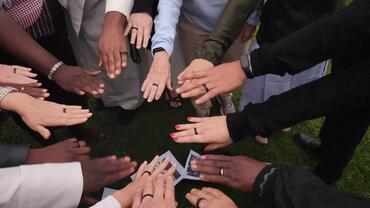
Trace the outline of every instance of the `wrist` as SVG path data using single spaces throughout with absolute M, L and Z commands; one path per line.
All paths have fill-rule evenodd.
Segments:
M 155 53 L 154 56 L 155 59 L 161 58 L 165 58 L 165 59 L 169 60 L 169 56 L 167 52 L 165 51 L 159 51 Z
M 117 29 L 123 33 L 123 29 L 127 24 L 127 20 L 126 16 L 119 12 L 113 11 L 106 13 L 104 21 L 103 28 L 110 29 L 115 28 Z
M 21 112 L 22 107 L 18 105 L 21 103 L 24 104 L 24 102 L 28 95 L 23 93 L 15 92 L 11 92 L 13 93 L 10 93 L 3 98 L 0 103 L 1 109 L 10 111 L 17 112 L 19 115 Z
M 130 204 L 126 194 L 124 193 L 124 189 L 116 191 L 112 194 L 112 198 L 113 197 L 118 201 L 121 206 L 121 208 L 129 207 L 129 203 Z

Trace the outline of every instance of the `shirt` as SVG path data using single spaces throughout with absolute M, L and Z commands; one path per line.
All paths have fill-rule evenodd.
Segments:
M 158 15 L 154 18 L 155 31 L 156 31 L 152 39 L 152 50 L 160 47 L 164 48 L 169 55 L 172 55 L 176 33 L 176 28 L 178 21 L 181 12 L 191 23 L 208 32 L 211 32 L 217 24 L 218 20 L 223 12 L 228 0 L 204 0 L 200 1 L 196 0 L 160 0 L 158 4 Z M 260 11 L 258 6 L 256 11 L 252 13 L 252 8 L 255 9 L 255 4 L 248 10 L 251 15 L 248 21 L 250 25 L 258 24 L 258 22 Z M 259 0 L 260 4 L 263 4 L 263 0 Z

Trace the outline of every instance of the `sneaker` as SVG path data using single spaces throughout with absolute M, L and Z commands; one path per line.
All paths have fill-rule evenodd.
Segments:
M 231 98 L 231 96 L 228 96 L 224 97 L 220 96 L 220 105 L 221 103 L 220 109 L 221 115 L 226 115 L 231 113 L 235 113 L 236 112 L 234 104 Z

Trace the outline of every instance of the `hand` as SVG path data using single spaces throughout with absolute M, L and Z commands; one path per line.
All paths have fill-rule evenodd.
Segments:
M 178 206 L 175 200 L 175 193 L 174 182 L 172 176 L 163 177 L 163 175 L 159 175 L 152 180 L 148 180 L 145 185 L 144 190 L 140 190 L 136 195 L 133 204 L 132 208 L 175 208 Z M 152 195 L 153 197 L 150 196 L 142 197 L 148 194 Z
M 159 100 L 165 89 L 166 85 L 169 90 L 173 90 L 171 85 L 171 67 L 168 54 L 164 51 L 160 51 L 162 52 L 158 52 L 154 55 L 154 59 L 151 67 L 146 79 L 143 83 L 142 87 L 141 88 L 142 92 L 144 92 L 143 97 L 149 101 L 147 102 L 152 102 L 155 98 L 155 100 Z
M 244 42 L 246 42 L 252 38 L 256 29 L 256 26 L 250 25 L 251 24 L 246 24 L 243 28 L 241 32 L 241 40 Z
M 58 85 L 63 89 L 67 91 L 77 93 L 75 94 L 84 95 L 86 92 L 94 96 L 104 93 L 104 84 L 96 78 L 100 75 L 101 71 L 93 70 L 85 70 L 80 67 L 78 67 L 63 65 L 54 73 L 53 78 Z
M 159 159 L 159 156 L 156 156 L 148 165 L 146 161 L 140 165 L 133 181 L 134 182 L 132 182 L 122 189 L 113 193 L 113 197 L 118 200 L 122 207 L 130 207 L 138 190 L 142 189 L 143 188 L 145 183 L 152 178 L 154 178 L 160 174 L 163 173 L 167 176 L 172 176 L 175 170 L 176 170 L 176 166 L 172 166 L 170 169 L 166 170 L 167 165 L 168 166 L 169 162 L 169 158 L 166 158 L 157 168 L 155 167 Z M 150 176 L 148 172 L 152 173 L 150 174 Z
M 193 72 L 207 70 L 213 68 L 214 66 L 212 63 L 204 59 L 195 59 L 188 65 L 190 66 L 186 67 L 184 71 L 178 76 L 179 84 L 182 85 L 187 80 L 184 80 L 184 76 L 188 74 Z
M 100 57 L 99 66 L 104 66 L 107 72 L 108 78 L 109 76 L 112 80 L 122 73 L 122 68 L 126 67 L 128 62 L 127 45 L 126 39 L 124 36 L 124 27 L 126 23 L 126 17 L 118 12 L 108 12 L 105 16 L 102 32 L 99 41 L 98 45 L 99 53 Z
M 19 92 L 24 93 L 36 98 L 43 100 L 48 97 L 50 96 L 47 89 L 43 88 L 39 88 L 43 85 L 40 83 L 31 83 L 33 84 L 19 85 L 18 84 L 16 85 L 12 84 L 8 86 L 10 86 L 13 87 L 19 90 Z
M 173 133 L 170 135 L 173 140 L 178 143 L 205 143 L 209 144 L 205 147 L 204 151 L 207 152 L 221 148 L 229 145 L 233 142 L 229 134 L 226 121 L 226 116 L 219 116 L 215 117 L 211 117 L 199 118 L 191 117 L 187 119 L 192 124 L 181 124 L 174 127 L 180 132 Z
M 136 161 L 131 161 L 130 157 L 117 158 L 116 156 L 111 156 L 109 157 L 101 158 L 92 160 L 82 161 L 81 163 L 81 167 L 83 175 L 83 194 L 86 194 L 98 191 L 102 189 L 107 186 L 111 185 L 128 176 L 133 173 L 137 165 Z
M 131 14 L 130 18 L 129 19 L 128 25 L 125 31 L 125 36 L 127 36 L 130 32 L 131 30 L 131 38 L 130 42 L 133 46 L 134 45 L 136 41 L 136 48 L 139 49 L 142 47 L 147 48 L 149 40 L 150 40 L 153 23 L 153 19 L 152 18 L 148 13 L 143 12 L 141 13 L 137 13 Z
M 81 106 L 73 106 L 63 105 L 51 102 L 36 99 L 26 94 L 22 93 L 10 93 L 2 100 L 0 104 L 2 109 L 7 110 L 13 111 L 19 114 L 28 127 L 42 135 L 44 139 L 48 139 L 51 135 L 50 131 L 45 127 L 49 126 L 69 126 L 78 124 L 86 122 L 88 118 L 92 116 L 88 109 L 82 109 Z
M 198 202 L 198 207 L 201 208 L 237 208 L 237 206 L 229 197 L 219 190 L 217 189 L 211 188 L 205 187 L 207 188 L 202 188 L 201 190 L 197 189 L 192 189 L 190 193 L 186 194 L 186 198 L 192 205 L 196 207 Z
M 32 78 L 36 78 L 37 74 L 32 73 L 30 68 L 20 67 L 22 66 L 16 66 L 14 65 L 12 66 L 0 64 L 0 85 L 6 86 L 12 84 L 26 85 L 28 84 L 37 83 L 37 80 Z
M 251 191 L 256 178 L 261 171 L 268 164 L 243 156 L 233 156 L 211 155 L 203 155 L 200 160 L 195 160 L 191 162 L 191 168 L 195 171 L 200 172 L 200 179 L 204 181 L 226 185 L 240 191 L 247 192 Z
M 180 81 L 187 81 L 180 87 L 175 91 L 184 98 L 194 97 L 203 95 L 194 102 L 197 104 L 202 104 L 208 101 L 221 93 L 225 93 L 230 92 L 234 90 L 243 85 L 244 82 L 247 78 L 241 66 L 239 61 L 236 61 L 228 63 L 219 65 L 211 69 L 200 71 L 196 71 L 185 74 L 181 77 Z M 203 87 L 206 86 L 207 90 Z

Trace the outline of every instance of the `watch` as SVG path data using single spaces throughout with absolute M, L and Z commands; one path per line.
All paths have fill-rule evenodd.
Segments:
M 244 54 L 240 57 L 240 63 L 243 70 L 248 79 L 255 77 L 253 76 L 253 72 L 250 64 L 250 57 L 248 53 L 248 55 Z
M 7 86 L 0 89 L 0 105 L 2 101 L 8 94 L 9 94 L 13 92 L 17 92 L 18 91 L 17 89 L 12 87 Z M 0 110 L 1 112 L 1 108 Z
M 155 53 L 163 51 L 166 51 L 164 48 L 160 47 L 156 48 L 154 48 L 153 51 L 153 55 L 155 55 Z

